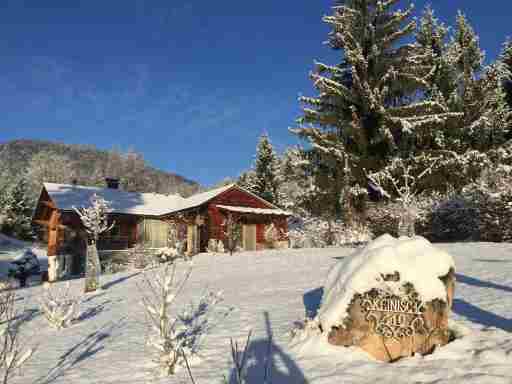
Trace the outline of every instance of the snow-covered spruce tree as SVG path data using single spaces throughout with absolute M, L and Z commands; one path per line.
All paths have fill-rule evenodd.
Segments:
M 324 21 L 333 28 L 328 38 L 331 48 L 342 50 L 342 61 L 334 66 L 317 62 L 316 70 L 310 75 L 319 93 L 318 97 L 300 97 L 304 106 L 302 118 L 298 119 L 299 127 L 291 131 L 308 140 L 314 147 L 337 160 L 339 169 L 345 169 L 353 175 L 352 184 L 365 185 L 366 180 L 362 168 L 377 170 L 384 166 L 390 156 L 400 151 L 408 151 L 410 143 L 424 132 L 412 128 L 413 124 L 438 123 L 451 118 L 451 113 L 433 97 L 417 97 L 428 89 L 432 68 L 429 52 L 418 43 L 404 43 L 405 39 L 413 37 L 417 25 L 411 18 L 413 5 L 403 10 L 395 8 L 401 1 L 393 0 L 384 2 L 375 0 L 346 0 L 337 2 L 332 15 L 324 17 Z
M 483 68 L 484 55 L 479 46 L 479 39 L 464 15 L 460 13 L 457 17 L 455 31 L 449 44 L 437 44 L 440 57 L 435 67 L 437 75 L 431 77 L 431 94 L 452 113 L 451 118 L 435 124 L 436 129 L 429 129 L 430 133 L 422 142 L 416 143 L 417 150 L 424 151 L 433 150 L 443 157 L 434 176 L 430 181 L 434 189 L 439 189 L 439 185 L 453 185 L 458 190 L 468 183 L 474 181 L 488 164 L 487 154 L 503 145 L 510 135 L 510 109 L 506 102 L 506 94 L 503 86 L 507 73 L 506 68 L 501 61 Z M 422 20 L 429 20 L 428 12 Z M 422 127 L 415 125 L 414 130 Z
M 448 40 L 448 27 L 439 21 L 435 16 L 434 10 L 428 5 L 424 11 L 419 21 L 418 28 L 416 34 L 416 42 L 424 52 L 423 60 L 426 67 L 431 69 L 425 80 L 429 83 L 424 95 L 430 97 L 435 97 L 441 102 L 449 99 L 452 94 L 457 88 L 457 69 L 447 53 L 449 47 Z
M 14 181 L 12 186 L 6 186 L 2 194 L 0 203 L 1 207 L 2 222 L 3 222 L 2 228 L 3 232 L 7 234 L 23 240 L 28 240 L 32 239 L 33 235 L 31 223 L 32 211 L 33 204 L 30 200 L 26 179 L 23 176 L 18 178 Z
M 456 55 L 458 68 L 461 73 L 461 80 L 458 89 L 462 89 L 462 93 L 456 101 L 462 106 L 461 110 L 464 114 L 464 124 L 466 137 L 469 142 L 468 147 L 479 150 L 483 152 L 501 145 L 505 142 L 505 137 L 508 133 L 507 121 L 510 109 L 506 106 L 506 95 L 503 85 L 504 81 L 511 76 L 502 60 L 482 68 L 484 55 L 478 45 L 478 38 L 464 16 L 460 13 L 457 19 L 457 28 L 451 55 Z
M 274 150 L 274 149 L 267 134 L 260 135 L 260 138 L 257 147 L 256 157 L 254 165 L 254 186 L 252 189 L 253 192 L 264 199 L 274 204 L 279 204 L 279 184 L 280 186 L 279 173 L 280 161 Z
M 504 44 L 503 50 L 500 56 L 499 62 L 503 65 L 501 65 L 503 84 L 503 89 L 505 93 L 506 100 L 509 108 L 512 109 L 512 40 L 507 40 Z M 510 134 L 506 139 L 511 139 Z
M 9 191 L 10 193 L 9 183 L 7 179 L 5 173 L 0 176 L 0 234 L 7 230 L 8 221 L 7 212 L 10 205 L 10 196 Z
M 255 173 L 253 169 L 249 169 L 241 173 L 236 182 L 236 184 L 250 192 L 255 193 L 256 193 L 256 178 Z
M 299 147 L 290 147 L 283 153 L 281 172 L 282 172 L 281 197 L 280 203 L 282 207 L 295 213 L 300 216 L 304 216 L 312 213 L 312 208 L 316 195 L 316 187 L 312 169 L 312 165 L 303 148 Z
M 110 210 L 110 204 L 100 196 L 94 194 L 91 198 L 89 207 L 74 208 L 75 212 L 78 214 L 85 229 L 88 235 L 88 239 L 86 259 L 86 267 L 85 292 L 92 292 L 99 288 L 99 278 L 101 274 L 101 267 L 97 247 L 97 242 L 101 233 L 111 230 L 115 223 L 108 224 L 108 213 Z

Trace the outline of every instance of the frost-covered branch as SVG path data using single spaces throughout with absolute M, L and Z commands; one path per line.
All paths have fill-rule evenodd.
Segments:
M 390 165 L 377 172 L 369 173 L 364 170 L 366 177 L 382 191 L 389 196 L 390 192 L 385 190 L 387 186 L 391 185 L 398 198 L 397 199 L 402 205 L 402 216 L 399 225 L 399 234 L 402 235 L 414 236 L 414 224 L 417 214 L 417 212 L 414 206 L 414 201 L 417 191 L 416 187 L 418 182 L 427 175 L 431 174 L 441 157 L 433 157 L 429 155 L 423 155 L 423 163 L 428 163 L 427 167 L 417 175 L 412 174 L 417 169 L 409 164 L 401 158 L 396 157 L 391 161 Z
M 74 320 L 76 320 L 79 314 L 79 300 L 70 294 L 70 286 L 68 281 L 64 289 L 58 290 L 54 290 L 51 286 L 45 287 L 45 291 L 42 296 L 40 302 L 40 308 L 43 314 L 51 326 L 57 329 L 69 327 Z
M 22 315 L 15 309 L 16 294 L 10 289 L 4 289 L 0 294 L 0 301 L 2 310 L 0 314 L 0 370 L 3 384 L 7 384 L 12 377 L 16 374 L 27 360 L 33 355 L 34 349 L 25 347 L 20 337 L 20 329 L 25 321 Z
M 96 194 L 91 197 L 89 207 L 73 208 L 80 218 L 83 225 L 90 236 L 95 240 L 97 240 L 100 234 L 108 231 L 114 227 L 114 221 L 110 225 L 108 222 L 108 213 L 111 211 L 109 202 Z
M 153 333 L 146 343 L 157 352 L 157 361 L 161 374 L 167 376 L 175 373 L 179 366 L 186 365 L 191 358 L 198 358 L 197 354 L 201 346 L 204 336 L 209 333 L 215 322 L 211 320 L 213 309 L 222 299 L 222 293 L 207 291 L 201 297 L 197 304 L 191 304 L 184 310 L 176 310 L 175 305 L 176 300 L 183 291 L 192 271 L 191 267 L 180 277 L 176 277 L 176 264 L 168 264 L 155 275 L 150 276 L 146 275 L 140 288 L 143 293 L 142 302 L 146 311 L 148 322 Z

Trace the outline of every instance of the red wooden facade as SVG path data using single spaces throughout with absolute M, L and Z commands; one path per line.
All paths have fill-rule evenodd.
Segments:
M 188 209 L 160 216 L 158 219 L 165 221 L 173 221 L 179 219 L 182 223 L 197 225 L 200 239 L 200 251 L 206 251 L 209 239 L 225 240 L 223 224 L 228 214 L 228 210 L 217 206 L 241 207 L 274 210 L 276 214 L 262 214 L 257 211 L 243 213 L 239 212 L 232 213 L 241 225 L 247 224 L 256 226 L 256 237 L 257 249 L 265 248 L 265 227 L 273 223 L 280 233 L 280 241 L 286 241 L 287 225 L 287 216 L 270 203 L 234 185 L 208 200 Z M 39 225 L 40 239 L 48 242 L 48 256 L 64 253 L 71 253 L 77 255 L 77 260 L 85 254 L 85 241 L 86 235 L 76 212 L 59 210 L 43 187 L 33 219 L 33 223 Z M 130 214 L 112 214 L 110 219 L 115 221 L 116 225 L 113 230 L 102 237 L 98 243 L 98 249 L 127 249 L 135 246 L 137 242 L 138 228 L 144 217 Z
M 215 197 L 207 203 L 207 214 L 208 238 L 225 240 L 223 224 L 227 214 L 226 210 L 216 207 L 219 205 L 225 206 L 244 207 L 264 209 L 270 209 L 274 208 L 271 204 L 245 191 L 238 188 L 233 188 Z M 287 234 L 287 223 L 286 216 L 276 215 L 249 214 L 242 213 L 238 214 L 241 224 L 256 224 L 256 242 L 261 246 L 258 248 L 264 248 L 263 244 L 265 243 L 264 233 L 267 225 L 274 224 L 281 234 L 280 241 L 286 241 L 287 239 L 283 234 Z

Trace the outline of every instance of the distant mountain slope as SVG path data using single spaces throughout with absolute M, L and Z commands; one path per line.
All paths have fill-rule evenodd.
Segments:
M 142 155 L 131 151 L 124 153 L 115 150 L 109 151 L 101 150 L 91 145 L 79 145 L 33 140 L 15 140 L 0 144 L 0 174 L 10 177 L 19 175 L 27 170 L 33 157 L 45 153 L 55 154 L 67 162 L 72 171 L 72 175 L 63 175 L 62 180 L 47 180 L 59 182 L 69 182 L 71 178 L 84 185 L 103 185 L 105 177 L 116 177 L 121 179 L 121 188 L 138 192 L 171 193 L 179 193 L 185 197 L 197 192 L 202 188 L 198 183 L 179 175 L 154 168 L 146 163 Z

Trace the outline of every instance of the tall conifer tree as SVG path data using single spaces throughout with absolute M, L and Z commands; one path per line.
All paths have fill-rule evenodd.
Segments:
M 435 125 L 452 116 L 445 106 L 433 98 L 421 98 L 421 94 L 430 88 L 431 66 L 428 53 L 420 44 L 405 43 L 405 39 L 412 37 L 416 30 L 416 24 L 411 17 L 413 9 L 412 4 L 403 11 L 395 7 L 402 1 L 396 0 L 384 1 L 372 0 L 346 0 L 337 2 L 332 15 L 324 17 L 324 21 L 332 27 L 329 39 L 330 47 L 342 51 L 342 60 L 336 66 L 318 63 L 311 77 L 318 92 L 318 97 L 300 97 L 304 106 L 303 115 L 298 121 L 300 127 L 291 130 L 301 137 L 308 139 L 313 146 L 338 160 L 340 169 L 349 170 L 354 174 L 354 182 L 365 185 L 367 181 L 361 168 L 378 169 L 385 165 L 391 156 L 398 154 L 408 154 L 411 150 L 410 145 L 417 141 L 416 137 L 424 135 L 423 127 Z
M 254 167 L 254 175 L 252 191 L 261 197 L 274 204 L 279 204 L 279 186 L 280 182 L 279 177 L 279 159 L 275 152 L 267 134 L 263 134 L 259 139 Z
M 503 51 L 500 58 L 500 59 L 503 64 L 505 72 L 506 70 L 504 81 L 503 83 L 507 102 L 510 108 L 512 108 L 512 40 L 508 40 L 504 45 Z

